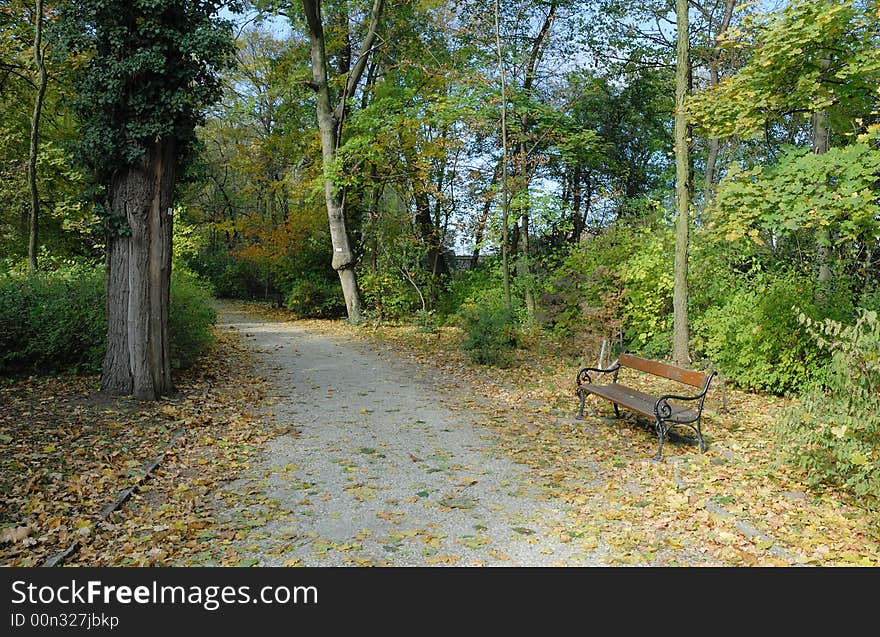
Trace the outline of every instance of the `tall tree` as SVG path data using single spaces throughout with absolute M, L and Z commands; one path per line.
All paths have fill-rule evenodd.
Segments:
M 85 0 L 62 7 L 65 40 L 70 50 L 91 52 L 91 57 L 78 76 L 78 94 L 75 104 L 84 125 L 80 157 L 93 173 L 96 181 L 105 188 L 108 340 L 102 375 L 102 389 L 111 393 L 131 394 L 140 399 L 155 399 L 172 391 L 168 325 L 173 197 L 179 169 L 191 152 L 196 126 L 203 121 L 203 109 L 221 96 L 217 72 L 232 59 L 231 25 L 217 17 L 220 0 Z
M 39 150 L 41 114 L 48 81 L 48 75 L 44 61 L 43 36 L 44 9 L 43 0 L 36 0 L 34 19 L 34 60 L 38 75 L 34 108 L 31 120 L 31 127 L 28 169 L 28 181 L 31 199 L 31 209 L 29 227 L 28 256 L 31 273 L 38 269 L 37 257 L 40 203 L 37 181 L 37 159 Z
M 500 0 L 495 0 L 494 9 L 494 20 L 501 93 L 501 127 L 502 147 L 501 170 L 502 205 L 502 248 L 504 295 L 506 306 L 509 312 L 511 306 L 509 256 L 509 240 L 508 236 L 509 220 L 509 196 L 508 165 L 507 86 L 500 32 Z
M 368 26 L 357 57 L 352 63 L 350 54 L 340 55 L 337 81 L 342 85 L 334 104 L 331 96 L 330 73 L 320 0 L 302 0 L 309 34 L 312 77 L 312 87 L 316 95 L 316 110 L 321 141 L 324 172 L 324 188 L 333 252 L 333 268 L 338 272 L 346 304 L 349 321 L 358 324 L 362 319 L 361 298 L 355 270 L 355 258 L 347 228 L 345 191 L 337 185 L 333 177 L 338 149 L 341 143 L 343 128 L 349 101 L 354 95 L 373 51 L 384 6 L 384 0 L 374 0 L 369 13 Z
M 689 346 L 688 303 L 688 262 L 690 182 L 690 154 L 688 134 L 688 120 L 685 104 L 688 92 L 690 73 L 688 0 L 676 0 L 677 34 L 677 48 L 675 94 L 675 120 L 674 124 L 676 175 L 676 199 L 677 217 L 675 234 L 676 238 L 674 268 L 673 315 L 673 360 L 680 365 L 690 363 Z
M 530 253 L 530 210 L 529 191 L 531 172 L 529 164 L 529 134 L 533 126 L 533 116 L 527 109 L 520 114 L 521 135 L 517 142 L 517 170 L 519 214 L 519 248 L 520 254 L 517 264 L 517 271 L 524 287 L 524 292 L 526 311 L 529 322 L 535 322 L 536 305 L 531 278 Z M 524 67 L 523 79 L 521 89 L 527 100 L 533 91 L 538 67 L 546 49 L 547 41 L 559 7 L 559 0 L 551 0 L 537 33 L 531 40 L 531 46 Z

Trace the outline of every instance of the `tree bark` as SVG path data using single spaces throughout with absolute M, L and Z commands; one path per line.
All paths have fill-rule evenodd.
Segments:
M 826 227 L 820 230 L 817 242 L 817 252 L 818 272 L 817 279 L 819 286 L 817 299 L 821 301 L 828 300 L 828 288 L 832 280 L 831 257 L 830 251 L 831 243 L 831 231 Z M 812 142 L 813 152 L 818 155 L 827 153 L 830 147 L 830 128 L 826 111 L 821 111 L 813 114 L 812 119 L 813 138 Z
M 349 73 L 335 109 L 331 104 L 326 52 L 320 0 L 303 0 L 303 8 L 308 26 L 313 83 L 312 87 L 316 94 L 316 109 L 322 147 L 325 194 L 333 253 L 332 266 L 338 273 L 346 304 L 348 319 L 353 325 L 362 321 L 362 303 L 355 270 L 355 262 L 346 225 L 345 193 L 334 183 L 331 172 L 335 166 L 337 149 L 340 143 L 347 102 L 353 95 L 364 71 L 377 35 L 378 25 L 384 5 L 384 0 L 374 0 L 370 16 L 370 24 L 359 55 Z
M 529 189 L 531 174 L 528 164 L 527 135 L 531 127 L 532 122 L 529 112 L 524 112 L 521 117 L 522 136 L 518 144 L 518 179 L 517 187 L 522 189 L 518 198 L 520 205 L 520 217 L 519 258 L 517 262 L 517 272 L 523 286 L 527 320 L 529 324 L 534 323 L 536 315 L 536 303 L 531 279 L 529 229 L 530 225 L 530 204 Z M 523 91 L 527 94 L 532 90 L 538 65 L 542 57 L 545 43 L 556 15 L 558 3 L 554 0 L 551 4 L 537 36 L 533 40 L 523 83 Z
M 102 374 L 102 389 L 113 394 L 131 394 L 142 400 L 154 400 L 173 391 L 171 373 L 168 326 L 171 266 L 172 204 L 176 173 L 176 143 L 172 140 L 159 140 L 149 147 L 140 163 L 125 168 L 111 181 L 110 206 L 114 215 L 125 220 L 130 231 L 127 235 L 114 234 L 108 237 L 107 286 L 108 339 Z
M 534 323 L 536 315 L 536 304 L 532 286 L 530 266 L 529 226 L 530 220 L 529 211 L 530 207 L 528 186 L 519 199 L 522 204 L 522 210 L 519 228 L 519 258 L 517 262 L 517 273 L 523 287 L 527 321 L 530 325 Z
M 28 169 L 28 181 L 31 199 L 31 211 L 29 223 L 28 252 L 30 272 L 36 272 L 38 268 L 38 260 L 37 256 L 39 235 L 39 221 L 40 203 L 37 182 L 37 163 L 40 135 L 39 130 L 42 108 L 46 90 L 48 77 L 44 61 L 44 54 L 42 46 L 43 0 L 36 0 L 35 11 L 35 24 L 34 57 L 39 76 L 36 98 L 31 123 L 30 143 Z
M 502 144 L 501 171 L 502 193 L 502 259 L 505 306 L 509 312 L 512 307 L 510 285 L 509 246 L 508 226 L 509 222 L 509 203 L 508 162 L 507 117 L 507 88 L 506 77 L 500 33 L 500 0 L 495 0 L 494 5 L 495 39 L 496 43 L 497 57 L 501 87 L 501 124 Z
M 688 121 L 685 105 L 688 89 L 690 71 L 689 52 L 689 39 L 688 0 L 676 0 L 677 30 L 677 53 L 675 95 L 675 120 L 674 124 L 676 175 L 676 195 L 677 213 L 674 273 L 673 308 L 673 360 L 680 365 L 690 364 L 689 345 L 688 302 L 688 271 L 690 157 L 688 135 Z
M 581 214 L 582 202 L 582 168 L 577 164 L 572 170 L 571 181 L 571 196 L 572 218 L 573 229 L 572 234 L 572 242 L 575 243 L 579 241 L 584 229 L 584 225 Z
M 442 250 L 439 230 L 433 221 L 427 192 L 420 187 L 416 187 L 414 195 L 416 210 L 415 220 L 420 233 L 422 242 L 427 248 L 426 261 L 427 269 L 434 278 L 448 273 L 448 268 Z
M 485 198 L 482 210 L 475 229 L 474 248 L 471 258 L 471 268 L 476 268 L 478 264 L 481 250 L 481 245 L 483 240 L 492 202 L 494 199 L 494 189 L 497 185 L 502 167 L 502 163 L 500 161 L 496 163 Z

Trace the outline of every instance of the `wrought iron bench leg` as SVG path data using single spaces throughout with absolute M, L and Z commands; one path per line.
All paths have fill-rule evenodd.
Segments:
M 616 418 L 620 418 L 620 414 L 619 407 L 617 403 L 612 403 L 616 417 Z
M 696 429 L 700 452 L 705 454 L 707 447 L 702 436 L 701 430 L 701 426 L 700 417 L 697 418 L 696 425 Z
M 577 389 L 577 393 L 580 399 L 580 406 L 577 419 L 583 420 L 583 413 L 585 405 L 586 392 L 581 389 Z
M 660 419 L 655 422 L 655 429 L 657 433 L 658 437 L 658 449 L 657 453 L 654 457 L 654 460 L 659 461 L 662 459 L 662 450 L 667 430 Z

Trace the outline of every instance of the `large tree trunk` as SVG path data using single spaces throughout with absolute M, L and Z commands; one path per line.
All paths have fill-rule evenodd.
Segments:
M 347 100 L 353 97 L 358 83 L 365 69 L 376 38 L 378 25 L 384 5 L 384 0 L 374 0 L 370 16 L 370 23 L 359 55 L 353 67 L 340 69 L 340 74 L 348 73 L 335 110 L 331 105 L 326 52 L 320 0 L 302 0 L 303 7 L 309 31 L 310 51 L 313 83 L 312 87 L 316 94 L 316 110 L 322 146 L 322 158 L 324 170 L 325 199 L 327 208 L 333 254 L 332 266 L 339 275 L 347 310 L 349 322 L 356 324 L 362 320 L 361 298 L 355 271 L 355 261 L 347 231 L 345 213 L 345 195 L 334 183 L 330 172 L 335 164 L 337 148 L 341 142 L 343 122 L 346 114 Z
M 346 305 L 348 318 L 351 323 L 356 324 L 360 322 L 362 317 L 361 300 L 355 272 L 355 262 L 348 234 L 345 215 L 345 197 L 333 180 L 329 172 L 335 163 L 340 124 L 331 107 L 326 72 L 323 36 L 323 30 L 319 30 L 319 36 L 312 38 L 311 49 L 313 76 L 317 89 L 317 116 L 322 146 L 322 156 L 325 173 L 324 182 L 325 197 L 333 252 L 332 259 L 332 266 L 338 273 Z
M 362 303 L 355 270 L 355 261 L 347 230 L 345 215 L 345 202 L 344 195 L 339 193 L 331 178 L 325 177 L 325 198 L 328 214 L 331 242 L 333 249 L 332 266 L 339 276 L 347 311 L 348 320 L 353 324 L 359 324 L 362 319 Z M 325 158 L 325 166 L 332 165 L 332 158 L 328 163 Z
M 38 268 L 37 252 L 38 248 L 40 203 L 37 182 L 37 162 L 39 147 L 39 130 L 42 108 L 48 80 L 42 47 L 43 1 L 36 0 L 35 11 L 35 24 L 34 57 L 39 76 L 34 108 L 32 117 L 28 169 L 28 181 L 31 199 L 31 212 L 29 222 L 29 230 L 28 251 L 30 271 L 35 272 Z
M 102 389 L 114 394 L 131 394 L 141 400 L 153 400 L 172 391 L 168 325 L 171 269 L 172 202 L 176 173 L 176 152 L 174 140 L 162 140 L 150 147 L 141 162 L 125 169 L 116 176 L 111 184 L 110 203 L 113 214 L 125 219 L 131 231 L 128 236 L 108 236 L 107 288 L 108 340 L 102 375 Z
M 677 364 L 684 365 L 690 363 L 688 313 L 688 271 L 690 155 L 688 137 L 688 121 L 685 105 L 689 81 L 689 41 L 688 0 L 676 0 L 677 26 L 677 53 L 675 99 L 675 118 L 674 127 L 676 170 L 676 197 L 677 211 L 673 301 L 673 359 Z

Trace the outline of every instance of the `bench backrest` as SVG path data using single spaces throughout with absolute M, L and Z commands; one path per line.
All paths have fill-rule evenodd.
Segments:
M 618 359 L 621 366 L 645 372 L 657 376 L 673 380 L 699 388 L 703 389 L 707 380 L 707 374 L 685 369 L 672 365 L 658 361 L 646 359 L 628 354 L 621 354 Z

